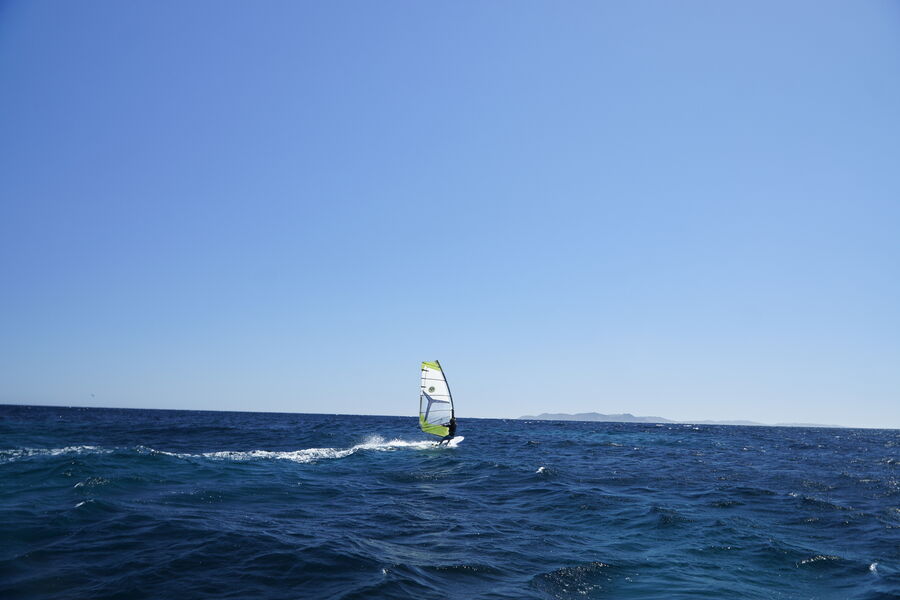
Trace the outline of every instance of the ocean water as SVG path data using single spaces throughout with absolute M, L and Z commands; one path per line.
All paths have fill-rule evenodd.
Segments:
M 875 430 L 662 425 L 459 419 L 459 433 L 467 438 L 456 448 L 437 448 L 417 430 L 416 418 L 0 406 L 0 599 L 251 598 L 255 599 L 470 598 L 504 599 L 597 598 L 751 598 L 900 598 L 900 430 Z

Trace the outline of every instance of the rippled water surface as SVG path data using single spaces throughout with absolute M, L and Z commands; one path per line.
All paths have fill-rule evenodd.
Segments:
M 900 431 L 517 421 L 460 419 L 459 433 L 467 439 L 456 448 L 437 448 L 418 431 L 415 418 L 0 406 L 0 598 L 143 598 L 866 598 L 900 598 Z

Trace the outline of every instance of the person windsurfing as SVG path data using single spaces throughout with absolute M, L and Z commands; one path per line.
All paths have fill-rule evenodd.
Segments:
M 442 438 L 438 443 L 439 445 L 445 442 L 449 443 L 455 436 L 457 425 L 456 421 L 455 416 L 452 416 L 448 424 L 448 435 Z
M 440 361 L 422 361 L 421 366 L 421 375 L 419 405 L 419 426 L 423 432 L 440 438 L 436 445 L 441 445 L 446 441 L 448 446 L 452 439 L 454 446 L 458 445 L 465 437 L 456 435 L 457 427 L 453 400 L 446 376 L 439 362 Z

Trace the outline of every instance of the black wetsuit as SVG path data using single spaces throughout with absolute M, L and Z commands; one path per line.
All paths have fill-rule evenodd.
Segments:
M 452 418 L 448 425 L 448 431 L 449 429 L 448 435 L 443 438 L 439 441 L 439 444 L 444 442 L 448 442 L 455 436 L 456 428 L 456 422 L 455 418 Z

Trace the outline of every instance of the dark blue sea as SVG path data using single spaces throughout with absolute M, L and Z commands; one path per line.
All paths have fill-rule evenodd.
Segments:
M 416 418 L 0 406 L 0 599 L 334 599 L 397 598 L 566 599 L 570 598 L 865 599 L 900 598 L 900 430 L 879 430 L 632 424 L 460 419 L 458 433 L 466 438 L 457 448 L 438 448 L 418 430 Z

